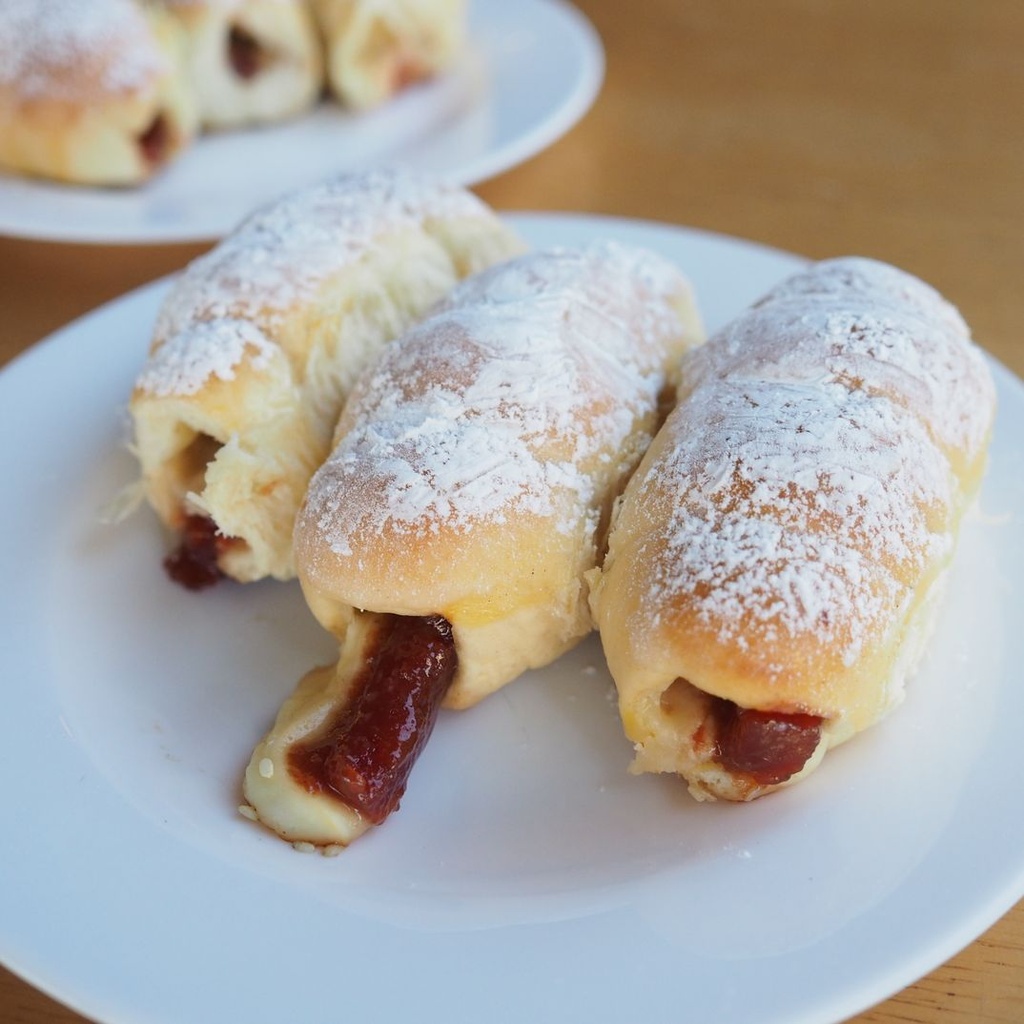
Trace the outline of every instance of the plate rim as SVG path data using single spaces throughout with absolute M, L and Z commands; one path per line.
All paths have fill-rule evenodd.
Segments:
M 960 926 L 918 953 L 912 965 L 893 966 L 884 976 L 878 975 L 870 986 L 845 993 L 846 1003 L 830 1003 L 830 1009 L 841 1009 L 844 1015 L 858 1012 L 901 989 L 956 953 L 998 919 L 1020 899 L 1024 883 L 1024 864 L 1023 860 L 1016 868 L 1016 893 L 1008 888 L 992 893 L 989 900 L 974 907 L 972 913 L 960 920 Z M 596 225 L 607 231 L 651 232 L 702 238 L 715 244 L 738 245 L 798 261 L 803 258 L 757 242 L 702 229 L 645 220 L 571 212 L 524 211 L 504 214 L 516 226 L 544 224 L 552 228 L 564 223 L 583 228 Z M 99 306 L 49 335 L 9 362 L 0 372 L 0 392 L 12 379 L 35 370 L 34 359 L 51 357 L 59 345 L 78 334 L 89 321 L 123 309 L 128 302 L 146 303 L 154 294 L 167 286 L 173 274 L 139 287 Z M 26 962 L 19 965 L 7 950 L 8 943 L 0 933 L 0 959 L 12 972 L 55 999 L 87 1016 L 97 1016 L 96 1004 L 85 998 L 76 999 Z M 999 385 L 1024 406 L 1024 383 L 994 357 L 985 353 L 995 369 Z M 808 1011 L 789 1018 L 793 1021 L 821 1021 L 840 1018 L 824 1017 Z M 102 1020 L 127 1019 L 103 1015 Z

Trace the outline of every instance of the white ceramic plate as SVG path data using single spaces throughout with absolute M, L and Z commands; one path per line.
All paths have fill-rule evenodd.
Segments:
M 837 751 L 803 785 L 748 806 L 697 805 L 674 779 L 631 776 L 598 645 L 590 641 L 546 670 L 530 674 L 468 712 L 444 714 L 396 816 L 335 859 L 299 853 L 236 813 L 242 766 L 282 699 L 306 668 L 332 659 L 333 645 L 310 619 L 295 585 L 265 584 L 188 594 L 163 578 L 157 527 L 145 511 L 117 528 L 100 525 L 100 508 L 134 473 L 121 442 L 121 412 L 166 284 L 156 284 L 108 305 L 37 346 L 0 374 L 0 534 L 4 539 L 3 742 L 0 746 L 0 962 L 97 1021 L 159 1024 L 293 1021 L 600 1022 L 706 1020 L 721 1024 L 822 1024 L 844 1018 L 904 987 L 968 943 L 1024 894 L 1024 750 L 1021 746 L 1024 576 L 1024 386 L 995 364 L 1002 405 L 981 510 L 967 525 L 943 623 L 905 705 L 886 722 Z M 537 245 L 612 237 L 660 249 L 691 273 L 712 329 L 799 265 L 796 258 L 741 241 L 651 224 L 579 217 L 523 216 L 515 222 Z
M 596 98 L 605 72 L 602 43 L 590 23 L 570 4 L 555 0 L 471 0 L 469 46 L 454 70 L 433 82 L 412 89 L 378 111 L 357 117 L 325 103 L 309 115 L 285 125 L 205 136 L 155 181 L 134 190 L 105 190 L 34 181 L 0 172 L 0 233 L 55 241 L 110 243 L 160 243 L 211 239 L 224 235 L 252 208 L 282 192 L 314 182 L 336 171 L 394 162 L 472 186 L 529 158 L 557 140 L 583 116 Z

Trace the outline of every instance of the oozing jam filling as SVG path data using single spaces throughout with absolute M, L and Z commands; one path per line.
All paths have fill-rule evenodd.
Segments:
M 775 785 L 785 781 L 800 771 L 820 743 L 822 721 L 820 717 L 808 714 L 753 710 L 740 707 L 731 701 L 713 697 L 712 715 L 716 728 L 716 761 L 729 771 L 748 775 L 760 785 Z
M 257 39 L 243 28 L 236 25 L 231 27 L 228 37 L 227 47 L 229 63 L 238 77 L 244 80 L 249 80 L 255 77 L 262 69 L 266 60 L 266 53 Z
M 204 589 L 217 583 L 223 575 L 219 567 L 219 560 L 224 551 L 230 547 L 242 543 L 237 539 L 220 535 L 213 520 L 206 516 L 192 514 L 186 517 L 178 548 L 164 559 L 164 567 L 171 579 L 190 590 Z
M 383 615 L 380 620 L 361 674 L 355 681 L 349 701 L 319 736 L 294 746 L 287 757 L 292 777 L 310 793 L 326 793 L 351 807 L 377 825 L 397 808 L 413 766 L 434 728 L 443 699 L 455 675 L 458 661 L 451 625 L 441 616 L 415 617 Z
M 144 160 L 152 168 L 162 163 L 166 157 L 171 141 L 171 131 L 167 117 L 162 113 L 158 113 L 147 128 L 138 138 L 138 145 Z

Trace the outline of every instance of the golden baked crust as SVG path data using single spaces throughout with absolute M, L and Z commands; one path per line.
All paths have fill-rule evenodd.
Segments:
M 144 182 L 191 143 L 196 132 L 276 122 L 308 112 L 328 89 L 345 106 L 357 112 L 378 106 L 412 83 L 447 69 L 466 45 L 466 0 L 5 0 L 0 6 L 0 168 L 71 183 L 97 185 L 134 185 Z
M 378 106 L 413 82 L 430 77 L 449 67 L 464 47 L 466 34 L 466 0 L 310 0 L 325 41 L 327 57 L 327 76 L 331 90 L 341 103 L 355 110 L 365 110 Z
M 148 179 L 191 142 L 197 123 L 193 100 L 182 71 L 182 39 L 178 28 L 164 11 L 127 0 L 54 0 L 44 5 L 35 0 L 6 0 L 0 7 L 0 166 L 17 172 L 64 181 L 100 185 L 133 185 Z
M 690 288 L 678 270 L 652 254 L 610 244 L 579 250 L 550 250 L 523 256 L 464 281 L 429 318 L 388 349 L 357 384 L 339 422 L 335 447 L 312 481 L 295 527 L 296 566 L 307 600 L 319 621 L 341 638 L 357 609 L 415 616 L 441 614 L 452 624 L 461 663 L 448 703 L 466 707 L 524 671 L 551 661 L 592 629 L 582 576 L 600 557 L 609 508 L 659 423 L 677 357 L 700 336 Z
M 979 489 L 994 412 L 994 388 L 985 362 L 956 311 L 920 280 L 878 262 L 852 258 L 822 262 L 780 286 L 683 362 L 680 402 L 647 453 L 618 510 L 605 563 L 591 599 L 638 770 L 679 772 L 697 795 L 746 800 L 777 787 L 725 770 L 718 758 L 712 696 L 746 709 L 824 718 L 819 746 L 798 779 L 813 768 L 827 749 L 870 725 L 897 703 L 923 649 L 964 510 Z
M 484 204 L 467 191 L 393 170 L 338 176 L 269 204 L 184 271 L 160 310 L 150 357 L 138 378 L 130 404 L 146 496 L 170 531 L 180 532 L 190 512 L 210 518 L 221 535 L 237 539 L 220 554 L 220 570 L 238 580 L 292 576 L 291 527 L 310 476 L 330 450 L 332 433 L 343 401 L 355 378 L 382 346 L 404 330 L 464 276 L 523 249 L 522 243 Z
M 463 281 L 433 313 L 384 350 L 358 381 L 339 420 L 335 448 L 312 480 L 295 528 L 296 568 L 312 613 L 341 641 L 339 664 L 306 677 L 252 757 L 244 785 L 251 813 L 285 837 L 318 844 L 346 844 L 369 824 L 328 793 L 312 793 L 288 771 L 288 748 L 317 734 L 329 716 L 344 712 L 374 622 L 394 616 L 448 620 L 458 663 L 444 702 L 450 707 L 466 708 L 531 668 L 550 663 L 592 630 L 583 575 L 600 559 L 610 507 L 656 429 L 674 393 L 674 369 L 682 352 L 702 338 L 690 286 L 676 268 L 651 253 L 609 244 L 525 254 Z
M 186 40 L 186 70 L 194 93 L 202 126 L 218 129 L 278 121 L 305 112 L 318 100 L 323 86 L 323 54 L 318 32 L 306 0 L 162 0 L 183 27 Z

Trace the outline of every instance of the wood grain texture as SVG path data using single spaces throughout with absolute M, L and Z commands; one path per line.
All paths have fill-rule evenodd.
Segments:
M 889 260 L 931 281 L 960 307 L 982 345 L 1019 375 L 1024 375 L 1024 77 L 1024 4 L 1017 0 L 771 0 L 637 0 L 578 0 L 605 40 L 608 64 L 605 88 L 591 113 L 562 140 L 526 164 L 479 187 L 480 194 L 499 209 L 586 211 L 655 219 L 736 235 L 814 257 L 857 253 Z M 141 248 L 68 246 L 0 238 L 0 364 L 63 323 L 137 285 L 179 268 L 203 246 Z M 965 950 L 904 991 L 854 1019 L 861 1024 L 1024 1024 L 1024 904 L 1020 904 Z M 0 1024 L 71 1024 L 84 1019 L 0 969 Z

